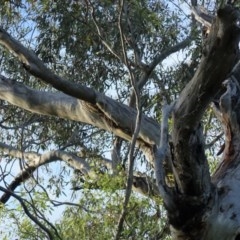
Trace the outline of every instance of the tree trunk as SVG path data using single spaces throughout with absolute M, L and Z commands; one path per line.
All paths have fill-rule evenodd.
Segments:
M 137 145 L 151 162 L 155 160 L 157 170 L 158 188 L 164 201 L 168 214 L 172 238 L 185 240 L 240 239 L 240 182 L 240 158 L 239 154 L 240 150 L 240 63 L 232 70 L 239 57 L 240 17 L 239 11 L 228 5 L 223 9 L 219 10 L 218 14 L 211 27 L 211 31 L 203 48 L 203 54 L 201 62 L 193 78 L 182 92 L 173 109 L 173 124 L 172 141 L 168 150 L 168 135 L 163 123 L 161 134 L 165 133 L 158 146 L 160 129 L 156 122 L 143 115 Z M 136 111 L 101 94 L 89 88 L 71 83 L 51 73 L 35 55 L 27 50 L 4 31 L 0 28 L 0 43 L 6 48 L 14 52 L 21 61 L 28 72 L 46 82 L 64 93 L 49 93 L 31 90 L 23 85 L 0 76 L 0 99 L 6 100 L 15 105 L 40 114 L 55 115 L 67 119 L 84 122 L 109 131 L 122 138 L 130 141 L 133 133 L 136 116 Z M 221 163 L 211 178 L 209 171 L 207 159 L 204 150 L 204 142 L 200 119 L 212 100 L 215 102 L 215 110 L 223 126 L 225 134 L 225 146 Z M 163 159 L 169 153 L 167 157 L 175 182 L 174 186 L 169 187 L 165 182 Z M 149 193 L 148 180 L 136 176 L 133 180 L 133 184 L 136 189 L 141 185 L 147 187 L 141 187 L 142 193 Z M 30 170 L 34 171 L 37 160 L 39 165 L 39 159 L 44 160 L 42 156 L 36 155 Z M 157 58 L 151 65 L 151 72 L 161 59 Z M 82 159 L 78 159 L 81 169 L 88 171 L 88 166 L 80 163 Z M 218 92 L 223 92 L 222 86 L 224 82 L 227 89 L 222 95 Z M 46 160 L 56 159 L 60 156 L 56 154 Z M 18 183 L 16 180 L 12 190 Z M 228 81 L 223 81 L 229 76 Z M 154 193 L 156 189 L 151 189 Z
M 171 163 L 172 167 L 172 171 L 175 179 L 175 187 L 166 191 L 171 193 L 165 200 L 166 207 L 168 211 L 170 225 L 173 239 L 209 240 L 218 239 L 240 239 L 240 168 L 239 164 L 240 158 L 240 119 L 240 90 L 239 86 L 240 82 L 240 67 L 238 63 L 231 73 L 231 70 L 238 60 L 238 48 L 240 30 L 239 28 L 240 16 L 239 11 L 228 5 L 223 9 L 220 9 L 217 16 L 212 25 L 210 34 L 204 48 L 202 59 L 198 69 L 190 83 L 186 87 L 181 94 L 176 104 L 173 114 L 174 124 L 172 137 L 173 143 L 171 151 L 172 155 Z M 222 123 L 225 133 L 225 147 L 221 163 L 212 177 L 210 177 L 207 160 L 204 150 L 204 142 L 200 120 L 206 108 L 209 104 L 218 94 L 222 87 L 223 82 L 227 87 L 227 91 L 216 101 L 215 108 Z M 223 80 L 230 76 L 227 81 Z

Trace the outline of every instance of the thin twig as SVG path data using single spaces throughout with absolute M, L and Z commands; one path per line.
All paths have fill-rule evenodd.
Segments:
M 91 15 L 95 26 L 97 30 L 98 35 L 102 43 L 108 50 L 111 54 L 121 61 L 123 60 L 119 57 L 119 56 L 113 49 L 104 39 L 103 35 L 102 34 L 99 26 L 96 19 L 93 5 L 91 2 L 92 1 L 87 0 L 87 1 L 90 6 L 91 10 Z
M 10 192 L 5 192 L 0 198 L 0 203 L 6 203 L 12 195 L 8 193 L 13 191 L 25 181 L 30 178 L 35 170 L 46 163 L 50 163 L 56 161 L 61 160 L 65 162 L 74 168 L 80 170 L 83 174 L 91 176 L 92 172 L 90 167 L 84 159 L 77 156 L 73 154 L 62 151 L 51 151 L 41 154 L 34 152 L 23 152 L 6 144 L 0 142 L 0 148 L 8 155 L 16 158 L 20 158 L 25 160 L 25 165 L 17 176 L 13 180 L 8 186 L 8 191 Z
M 137 113 L 134 132 L 132 138 L 130 150 L 129 155 L 129 166 L 128 171 L 127 184 L 124 203 L 123 205 L 123 209 L 120 217 L 119 220 L 115 237 L 115 240 L 121 239 L 120 238 L 123 227 L 124 219 L 127 213 L 127 206 L 129 202 L 131 194 L 133 181 L 134 156 L 134 150 L 138 135 L 140 130 L 141 114 L 140 104 L 139 91 L 133 74 L 129 65 L 129 63 L 127 57 L 125 44 L 124 40 L 124 36 L 122 24 L 121 25 L 123 10 L 124 4 L 124 0 L 120 0 L 120 10 L 119 19 L 118 23 L 121 41 L 122 48 L 123 52 L 124 62 L 128 69 L 130 76 L 131 85 L 132 85 L 136 100 L 136 105 Z
M 8 194 L 12 194 L 10 195 L 15 198 L 17 200 L 18 200 L 27 216 L 37 225 L 47 234 L 50 240 L 53 240 L 54 238 L 54 237 L 50 230 L 44 225 L 34 216 L 31 214 L 27 207 L 25 203 L 26 200 L 21 198 L 21 197 L 10 191 L 6 189 L 1 186 L 0 185 L 0 190 Z

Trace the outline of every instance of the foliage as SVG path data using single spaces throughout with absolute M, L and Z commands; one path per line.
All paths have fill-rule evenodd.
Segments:
M 123 193 L 116 193 L 108 196 L 99 194 L 97 197 L 96 194 L 85 194 L 86 199 L 82 198 L 79 204 L 80 208 L 70 207 L 65 211 L 63 221 L 59 225 L 59 230 L 63 233 L 64 239 L 79 239 L 80 236 L 83 239 L 112 239 L 114 236 L 114 231 L 119 217 L 121 213 L 121 208 L 123 197 Z M 156 222 L 158 207 L 151 205 L 147 199 L 138 198 L 134 197 L 129 204 L 128 211 L 132 213 L 127 216 L 126 221 L 127 226 L 122 233 L 122 239 L 147 239 L 157 235 L 160 230 L 160 226 L 161 222 Z M 80 206 L 84 206 L 85 212 Z

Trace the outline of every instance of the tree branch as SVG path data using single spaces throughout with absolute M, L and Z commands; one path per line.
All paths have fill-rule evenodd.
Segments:
M 120 170 L 116 168 L 118 167 L 119 167 L 119 166 L 121 162 L 120 156 L 120 152 L 122 144 L 122 141 L 124 141 L 120 138 L 118 137 L 114 140 L 113 144 L 113 148 L 111 153 L 112 165 L 113 172 L 116 173 Z
M 191 42 L 193 37 L 189 36 L 187 38 L 173 46 L 172 46 L 164 51 L 158 55 L 156 55 L 154 59 L 150 65 L 149 64 L 149 68 L 152 72 L 156 66 L 166 58 L 170 55 L 180 50 L 186 48 Z
M 121 40 L 122 50 L 124 58 L 124 61 L 127 67 L 129 72 L 131 85 L 133 88 L 134 94 L 136 101 L 135 103 L 136 107 L 137 114 L 136 119 L 134 125 L 134 131 L 132 136 L 129 154 L 128 168 L 127 183 L 123 208 L 121 215 L 118 222 L 117 229 L 115 237 L 116 240 L 120 239 L 120 237 L 122 230 L 125 217 L 127 213 L 127 208 L 130 198 L 132 190 L 133 180 L 134 158 L 134 152 L 139 132 L 140 132 L 142 114 L 140 100 L 140 94 L 138 86 L 135 78 L 133 72 L 132 72 L 128 61 L 123 31 L 122 20 L 123 9 L 125 5 L 125 1 L 121 0 L 120 3 L 120 11 L 118 23 L 119 31 Z
M 238 61 L 228 78 L 224 81 L 224 85 L 226 89 L 225 93 L 221 96 L 219 100 L 219 104 L 216 108 L 217 115 L 223 126 L 225 138 L 225 141 L 223 151 L 222 160 L 213 176 L 213 180 L 215 183 L 222 179 L 223 174 L 225 176 L 228 169 L 233 169 L 239 164 L 239 151 L 240 153 L 239 144 L 239 136 L 240 131 L 239 122 L 239 107 L 240 99 L 239 101 L 240 87 L 240 61 Z M 229 173 L 233 173 L 230 170 Z
M 33 172 L 42 165 L 56 161 L 61 160 L 65 162 L 75 169 L 80 171 L 86 175 L 93 176 L 95 175 L 91 170 L 89 165 L 81 158 L 69 153 L 62 151 L 52 151 L 42 154 L 38 154 L 34 152 L 23 152 L 10 146 L 0 142 L 0 149 L 6 154 L 13 157 L 18 158 L 22 158 L 25 160 L 25 164 L 24 168 L 14 179 L 8 186 L 8 190 L 12 192 L 25 181 L 31 177 Z M 0 198 L 0 202 L 5 203 L 9 200 L 11 194 L 6 193 Z
M 44 82 L 51 85 L 55 88 L 69 95 L 86 101 L 90 103 L 96 103 L 96 94 L 94 90 L 85 86 L 75 83 L 66 80 L 58 76 L 50 71 L 37 56 L 34 52 L 29 50 L 16 40 L 2 28 L 0 28 L 0 44 L 15 55 L 23 65 L 24 68 L 30 73 Z
M 28 209 L 27 205 L 25 203 L 26 200 L 23 199 L 11 191 L 0 186 L 0 191 L 4 192 L 4 193 L 14 197 L 17 201 L 18 200 L 27 216 L 38 226 L 47 234 L 50 240 L 53 240 L 54 238 L 53 234 L 51 233 L 50 229 L 49 229 L 43 224 L 34 216 L 32 215 Z
M 107 130 L 124 139 L 130 141 L 133 133 L 137 112 L 133 109 L 112 99 L 100 94 L 95 105 L 90 104 L 59 92 L 46 92 L 34 90 L 21 83 L 8 79 L 0 75 L 0 99 L 8 101 L 10 103 L 26 110 L 40 114 L 55 116 L 62 118 L 90 124 L 101 129 Z M 159 137 L 160 127 L 158 123 L 152 119 L 144 115 L 142 115 L 140 132 L 138 138 L 139 143 L 152 145 L 156 142 L 159 142 Z
M 103 36 L 100 28 L 97 22 L 95 15 L 95 11 L 92 3 L 90 2 L 92 1 L 87 0 L 87 3 L 90 5 L 91 9 L 91 15 L 95 26 L 97 30 L 98 35 L 102 43 L 111 54 L 119 60 L 122 61 L 121 57 L 117 54 L 117 51 L 116 53 L 112 47 L 108 44 L 104 38 L 104 36 Z
M 177 173 L 175 176 L 179 190 L 182 194 L 195 195 L 209 194 L 211 187 L 208 166 L 204 151 L 204 145 L 201 127 L 199 121 L 208 105 L 220 89 L 223 81 L 230 72 L 238 57 L 239 50 L 238 45 L 240 34 L 240 30 L 239 25 L 240 15 L 239 11 L 228 5 L 223 9 L 219 10 L 218 15 L 212 26 L 199 67 L 192 79 L 182 92 L 175 106 L 174 114 L 173 139 L 175 160 L 174 158 L 174 167 Z
M 209 29 L 211 28 L 212 22 L 214 18 L 214 16 L 213 16 L 209 13 L 208 13 L 206 9 L 201 6 L 194 5 L 192 8 L 192 13 L 194 16 L 196 21 L 200 23 L 204 26 L 205 26 Z
M 23 152 L 6 144 L 0 142 L 0 149 L 6 154 L 13 157 L 18 158 L 24 158 L 28 167 L 38 167 L 43 165 L 57 160 L 61 160 L 64 161 L 74 168 L 77 169 L 85 174 L 89 174 L 90 170 L 90 167 L 88 163 L 83 159 L 73 154 L 63 151 L 58 150 L 52 151 L 47 152 L 43 154 L 39 154 L 34 152 Z
M 145 64 L 144 66 L 142 63 L 143 69 L 143 73 L 138 82 L 137 81 L 137 86 L 140 92 L 141 90 L 147 82 L 150 76 L 158 64 L 159 64 L 169 56 L 172 54 L 177 52 L 189 46 L 192 40 L 191 36 L 187 37 L 187 38 L 173 46 L 170 47 L 164 51 L 160 54 L 156 55 L 152 62 L 148 65 Z M 129 105 L 132 106 L 134 106 L 135 98 L 134 92 L 133 91 L 130 97 L 130 101 Z
M 7 155 L 15 158 L 19 158 L 24 159 L 25 162 L 23 170 L 16 176 L 12 182 L 8 185 L 7 189 L 12 192 L 25 181 L 29 179 L 32 175 L 35 170 L 46 163 L 50 163 L 56 161 L 63 161 L 70 165 L 73 168 L 79 170 L 83 174 L 88 176 L 93 179 L 97 178 L 94 172 L 90 167 L 83 158 L 77 157 L 76 155 L 62 151 L 53 151 L 47 152 L 43 154 L 38 154 L 34 152 L 23 152 L 6 144 L 0 142 L 0 150 L 4 152 L 6 156 Z M 146 196 L 157 196 L 158 194 L 155 184 L 145 177 L 143 176 L 133 175 L 133 187 L 135 191 L 140 193 Z M 0 198 L 0 202 L 5 204 L 12 195 L 8 193 L 4 193 Z M 101 161 L 106 161 L 106 165 L 108 166 L 110 165 L 110 161 L 106 159 L 101 159 Z

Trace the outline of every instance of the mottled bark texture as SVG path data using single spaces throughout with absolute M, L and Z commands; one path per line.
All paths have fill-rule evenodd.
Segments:
M 219 10 L 211 25 L 210 33 L 203 47 L 201 62 L 193 78 L 182 92 L 173 109 L 173 128 L 170 147 L 168 147 L 168 134 L 163 134 L 160 141 L 160 127 L 157 122 L 143 115 L 141 122 L 141 127 L 136 144 L 143 152 L 149 161 L 156 164 L 158 191 L 162 195 L 168 214 L 173 239 L 211 240 L 216 239 L 240 239 L 240 203 L 239 199 L 240 173 L 239 157 L 240 143 L 240 110 L 239 106 L 240 100 L 240 69 L 239 64 L 232 70 L 239 57 L 240 15 L 239 11 L 228 4 L 225 8 Z M 130 141 L 133 133 L 136 116 L 136 111 L 87 87 L 68 81 L 54 74 L 39 60 L 37 56 L 11 37 L 6 31 L 0 28 L 0 44 L 7 49 L 14 53 L 29 73 L 62 92 L 44 92 L 33 90 L 19 83 L 0 76 L 0 98 L 27 110 L 41 114 L 56 116 L 93 125 L 99 128 L 107 130 L 124 139 Z M 204 112 L 214 98 L 216 111 L 225 131 L 225 146 L 222 161 L 213 177 L 211 179 L 204 149 L 204 141 L 200 122 Z M 145 194 L 157 192 L 155 187 L 148 188 L 148 178 L 135 176 L 133 183 L 134 188 L 139 189 Z M 165 181 L 165 172 L 163 168 L 165 159 L 170 160 L 167 164 L 171 169 L 175 182 L 169 186 Z M 150 66 L 149 75 L 161 59 L 163 55 L 158 55 Z M 29 172 L 23 173 L 23 177 L 31 174 L 37 162 L 33 162 Z M 167 120 L 165 119 L 161 128 L 163 133 L 166 131 Z M 226 88 L 224 93 L 223 86 L 223 81 Z M 192 1 L 196 7 L 197 1 Z M 12 190 L 17 186 L 13 184 Z M 183 45 L 188 44 L 188 39 Z M 37 161 L 38 156 L 34 156 Z
M 181 94 L 175 106 L 173 114 L 174 124 L 172 136 L 173 145 L 172 148 L 172 159 L 173 173 L 175 180 L 175 185 L 173 199 L 174 204 L 168 210 L 173 239 L 234 239 L 240 228 L 239 216 L 240 210 L 240 202 L 237 198 L 239 190 L 239 186 L 240 167 L 238 167 L 240 142 L 239 127 L 240 119 L 238 103 L 239 101 L 239 85 L 236 77 L 231 77 L 227 84 L 227 91 L 221 96 L 218 110 L 221 114 L 226 137 L 225 150 L 223 156 L 223 161 L 212 180 L 209 173 L 207 160 L 204 151 L 204 142 L 200 120 L 206 108 L 221 89 L 224 81 L 230 74 L 233 67 L 237 62 L 239 55 L 240 15 L 239 11 L 229 5 L 224 8 L 219 10 L 216 17 L 213 21 L 210 33 L 207 40 L 204 45 L 201 62 L 193 78 L 185 88 Z

